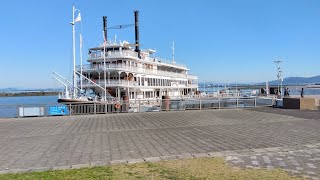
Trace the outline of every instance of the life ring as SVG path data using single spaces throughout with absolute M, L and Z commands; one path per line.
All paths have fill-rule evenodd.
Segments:
M 119 104 L 115 104 L 115 108 L 118 109 L 122 106 Z

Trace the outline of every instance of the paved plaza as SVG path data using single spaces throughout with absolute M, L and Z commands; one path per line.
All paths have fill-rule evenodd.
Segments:
M 121 163 L 131 163 L 147 161 L 201 157 L 224 157 L 228 164 L 236 167 L 255 168 L 282 168 L 292 174 L 316 179 L 320 179 L 320 111 L 283 110 L 268 108 L 248 110 L 216 110 L 169 112 L 142 113 L 76 116 L 9 119 L 0 119 L 0 173 L 34 171 L 74 168 Z

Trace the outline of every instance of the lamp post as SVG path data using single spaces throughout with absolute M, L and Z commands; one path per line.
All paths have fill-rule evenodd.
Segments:
M 281 91 L 282 89 L 282 80 L 283 82 L 282 77 L 282 71 L 280 67 L 280 63 L 283 61 L 279 60 L 273 62 L 277 64 L 277 72 L 278 84 L 278 95 L 280 95 L 283 93 L 280 91 L 280 85 L 281 83 Z M 279 93 L 280 92 L 280 94 Z
M 215 88 L 214 81 L 212 81 L 213 85 L 212 83 L 213 89 L 213 96 L 215 93 Z

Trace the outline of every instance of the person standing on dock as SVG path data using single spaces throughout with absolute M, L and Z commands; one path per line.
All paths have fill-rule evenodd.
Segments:
M 284 96 L 288 97 L 289 96 L 289 92 L 290 92 L 288 88 L 286 87 L 284 92 Z
M 304 88 L 302 88 L 301 91 L 301 98 L 305 97 L 304 96 Z

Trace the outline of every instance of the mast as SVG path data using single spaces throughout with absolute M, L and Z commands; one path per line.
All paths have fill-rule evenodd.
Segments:
M 80 32 L 80 72 L 82 75 L 83 69 L 82 64 L 83 66 L 82 51 L 82 45 L 83 47 L 82 43 L 83 43 L 82 39 L 82 35 Z M 83 86 L 83 79 L 81 75 L 80 78 L 80 88 L 82 94 Z
M 77 97 L 76 96 L 76 76 L 75 61 L 76 61 L 75 58 L 76 58 L 75 55 L 76 54 L 75 47 L 75 17 L 74 19 L 75 13 L 75 7 L 73 4 L 73 20 L 71 24 L 72 24 L 73 41 L 73 98 Z
M 107 16 L 103 16 L 103 30 L 104 34 L 103 32 L 104 38 L 104 54 L 103 52 L 104 58 L 104 95 L 105 93 L 104 98 L 105 103 L 106 101 L 106 94 L 107 96 L 106 91 L 106 47 L 107 39 L 106 41 L 107 35 Z

